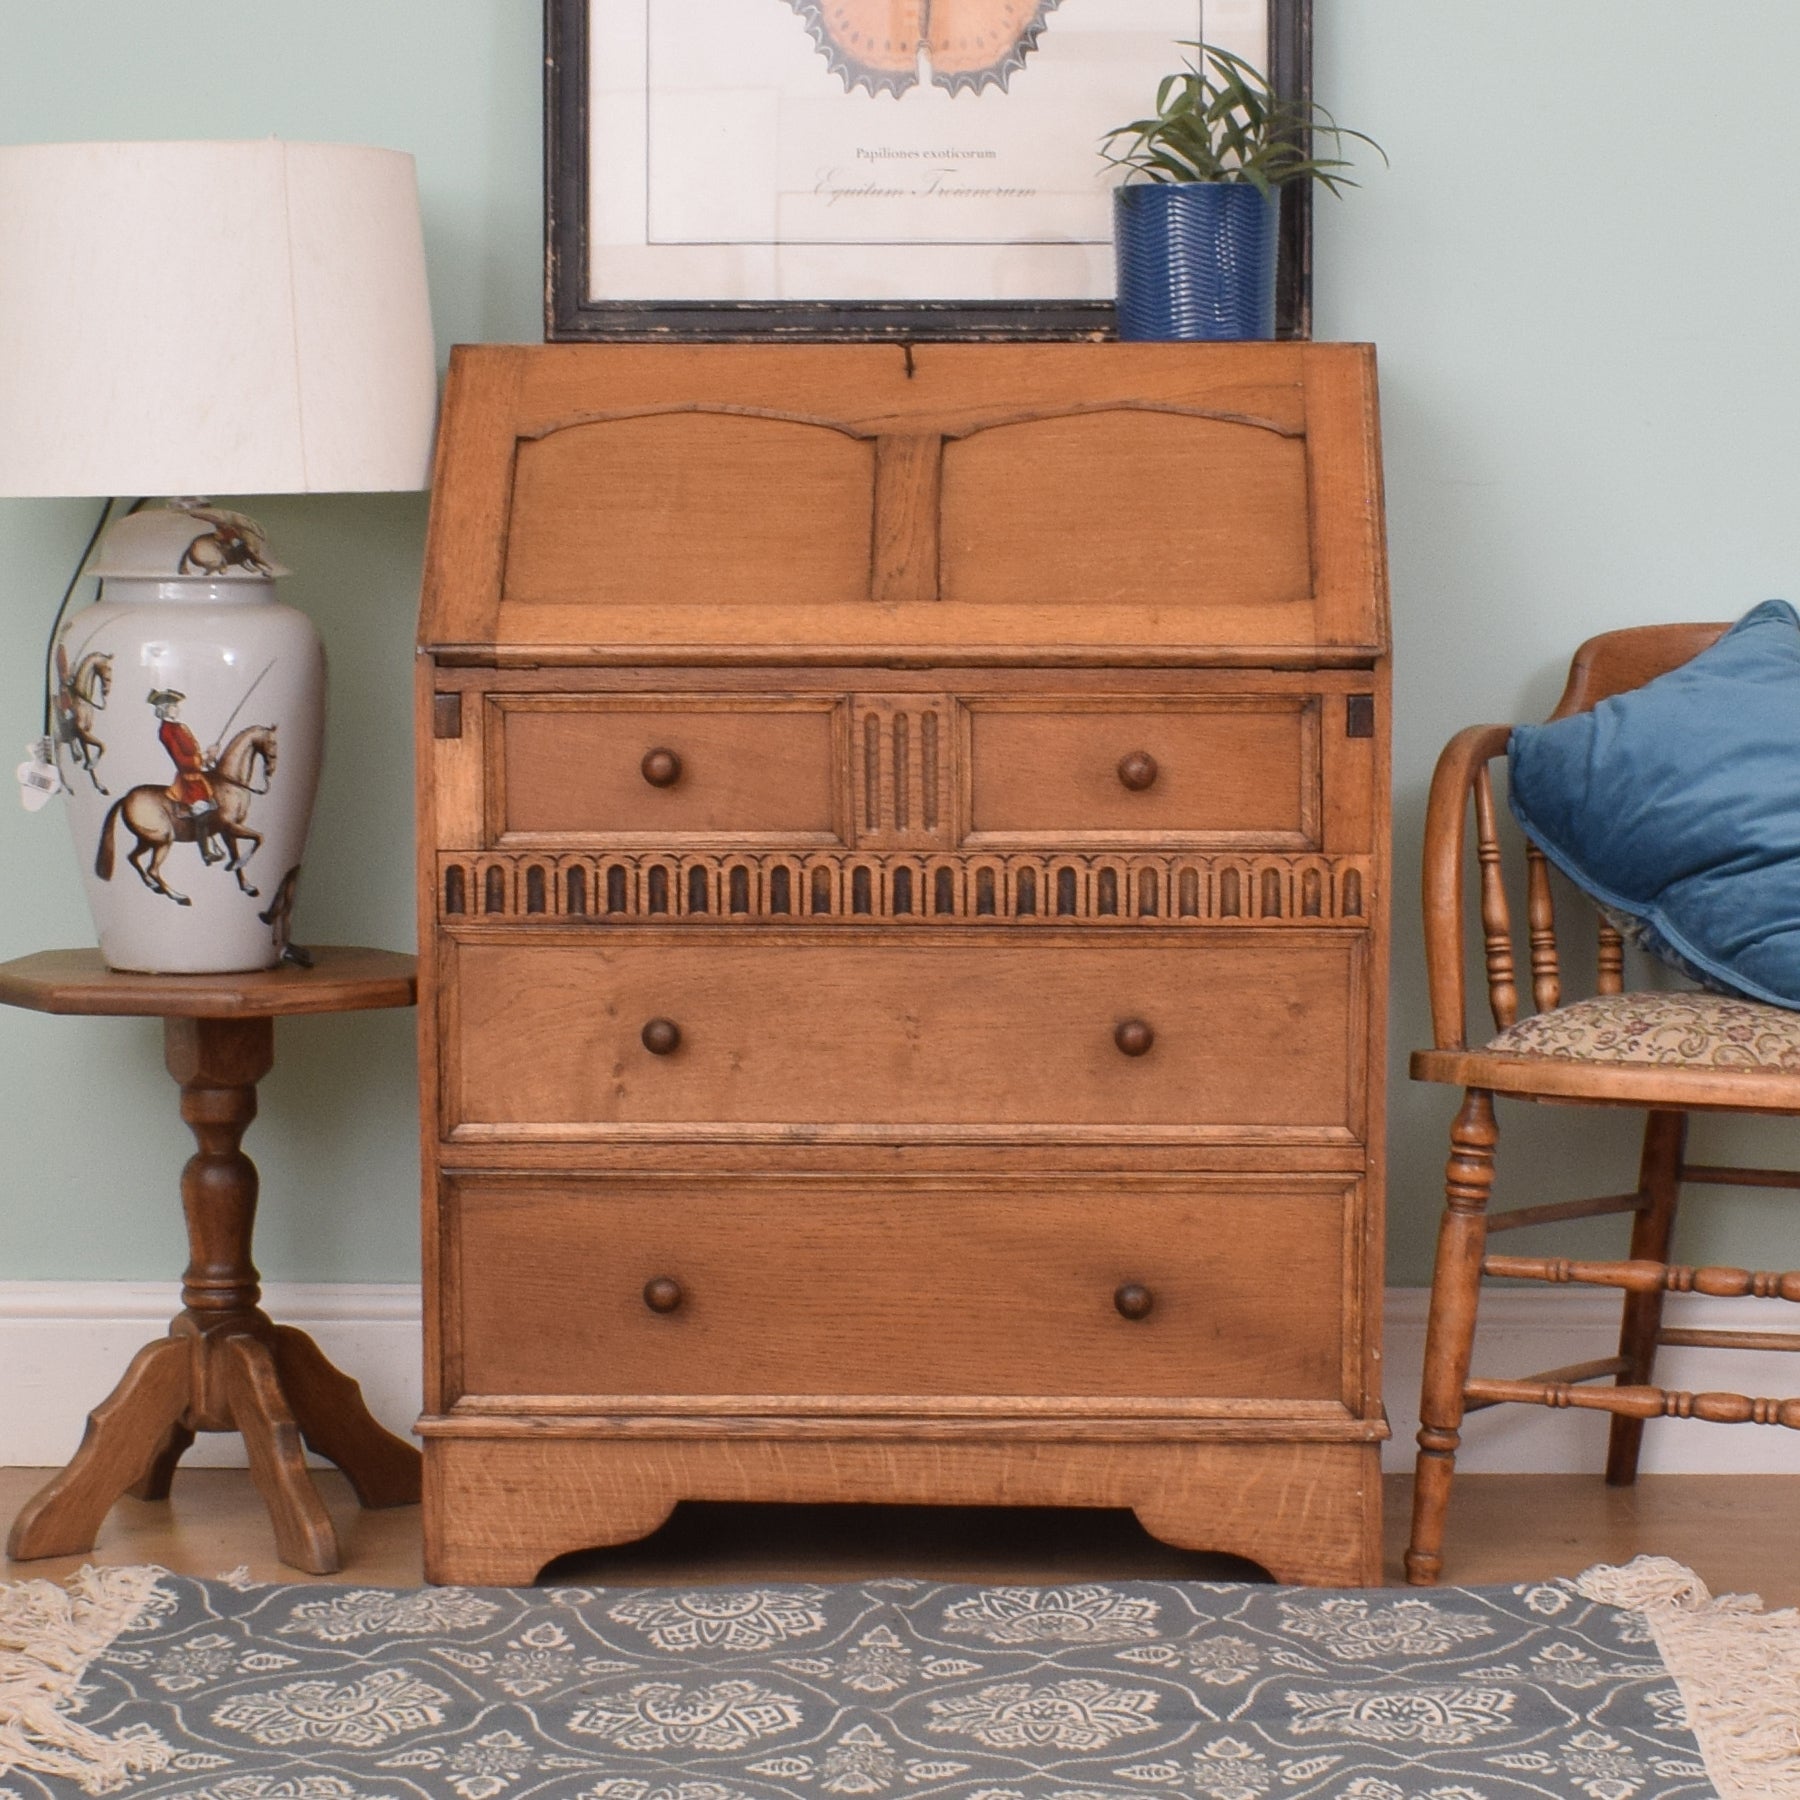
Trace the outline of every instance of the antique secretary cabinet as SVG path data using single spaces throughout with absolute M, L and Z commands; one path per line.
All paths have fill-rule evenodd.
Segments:
M 427 1321 L 426 1544 L 431 1579 L 522 1583 L 560 1552 L 646 1534 L 683 1498 L 1128 1506 L 1160 1538 L 1250 1556 L 1287 1581 L 1377 1580 L 1382 1034 L 1387 909 L 1388 632 L 1372 352 L 1347 345 L 480 347 L 456 352 L 445 404 L 425 583 L 418 693 Z

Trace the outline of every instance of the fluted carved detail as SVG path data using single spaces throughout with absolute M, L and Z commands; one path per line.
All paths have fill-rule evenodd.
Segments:
M 951 789 L 953 759 L 944 753 L 952 738 L 944 697 L 920 695 L 855 696 L 857 719 L 857 751 L 852 768 L 855 793 L 856 845 L 863 850 L 876 851 L 951 849 L 955 809 Z

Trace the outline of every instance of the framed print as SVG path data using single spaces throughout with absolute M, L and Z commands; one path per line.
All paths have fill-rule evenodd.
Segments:
M 1113 329 L 1110 188 L 1117 179 L 1099 152 L 1104 131 L 1152 109 L 1157 84 L 1203 39 L 1253 61 L 1286 97 L 1310 99 L 1310 0 L 546 0 L 546 336 L 550 339 L 1065 338 L 1109 335 Z M 1303 338 L 1309 332 L 1310 182 L 1284 189 L 1277 335 Z

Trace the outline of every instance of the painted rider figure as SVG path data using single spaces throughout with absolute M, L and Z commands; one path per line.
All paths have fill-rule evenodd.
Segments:
M 147 697 L 159 721 L 158 739 L 176 767 L 177 775 L 166 791 L 180 818 L 191 822 L 195 842 L 205 862 L 213 865 L 226 854 L 216 841 L 218 804 L 211 778 L 215 760 L 203 751 L 194 733 L 175 716 L 186 695 L 174 690 L 153 690 Z

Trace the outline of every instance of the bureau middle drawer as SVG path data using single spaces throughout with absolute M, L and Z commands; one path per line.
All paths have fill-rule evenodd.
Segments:
M 447 1127 L 481 1136 L 582 1136 L 647 1125 L 968 1127 L 1207 1128 L 1237 1137 L 1360 1136 L 1366 937 L 1356 930 L 1198 930 L 1176 938 L 1089 930 L 948 931 L 928 941 L 903 929 L 845 936 L 815 927 L 773 937 L 692 926 L 675 931 L 624 927 L 519 942 L 478 928 L 448 938 L 457 996 L 443 1083 Z
M 445 1183 L 443 1275 L 452 1387 L 466 1394 L 569 1395 L 1112 1395 L 1337 1399 L 1344 1389 L 1346 1246 L 1354 1241 L 1361 1189 L 1343 1176 L 1197 1177 L 1182 1183 L 976 1181 L 922 1185 L 724 1178 L 708 1183 L 456 1177 Z
M 1075 696 L 1036 700 L 993 697 L 963 703 L 970 777 L 966 842 L 972 845 L 1089 844 L 1153 841 L 1170 845 L 1313 849 L 1319 846 L 1321 807 L 1320 702 L 1316 696 L 1270 694 L 1151 700 Z
M 779 697 L 525 695 L 496 695 L 489 789 L 488 839 L 495 844 L 661 842 L 841 844 L 847 815 L 847 714 L 841 699 L 830 695 Z

